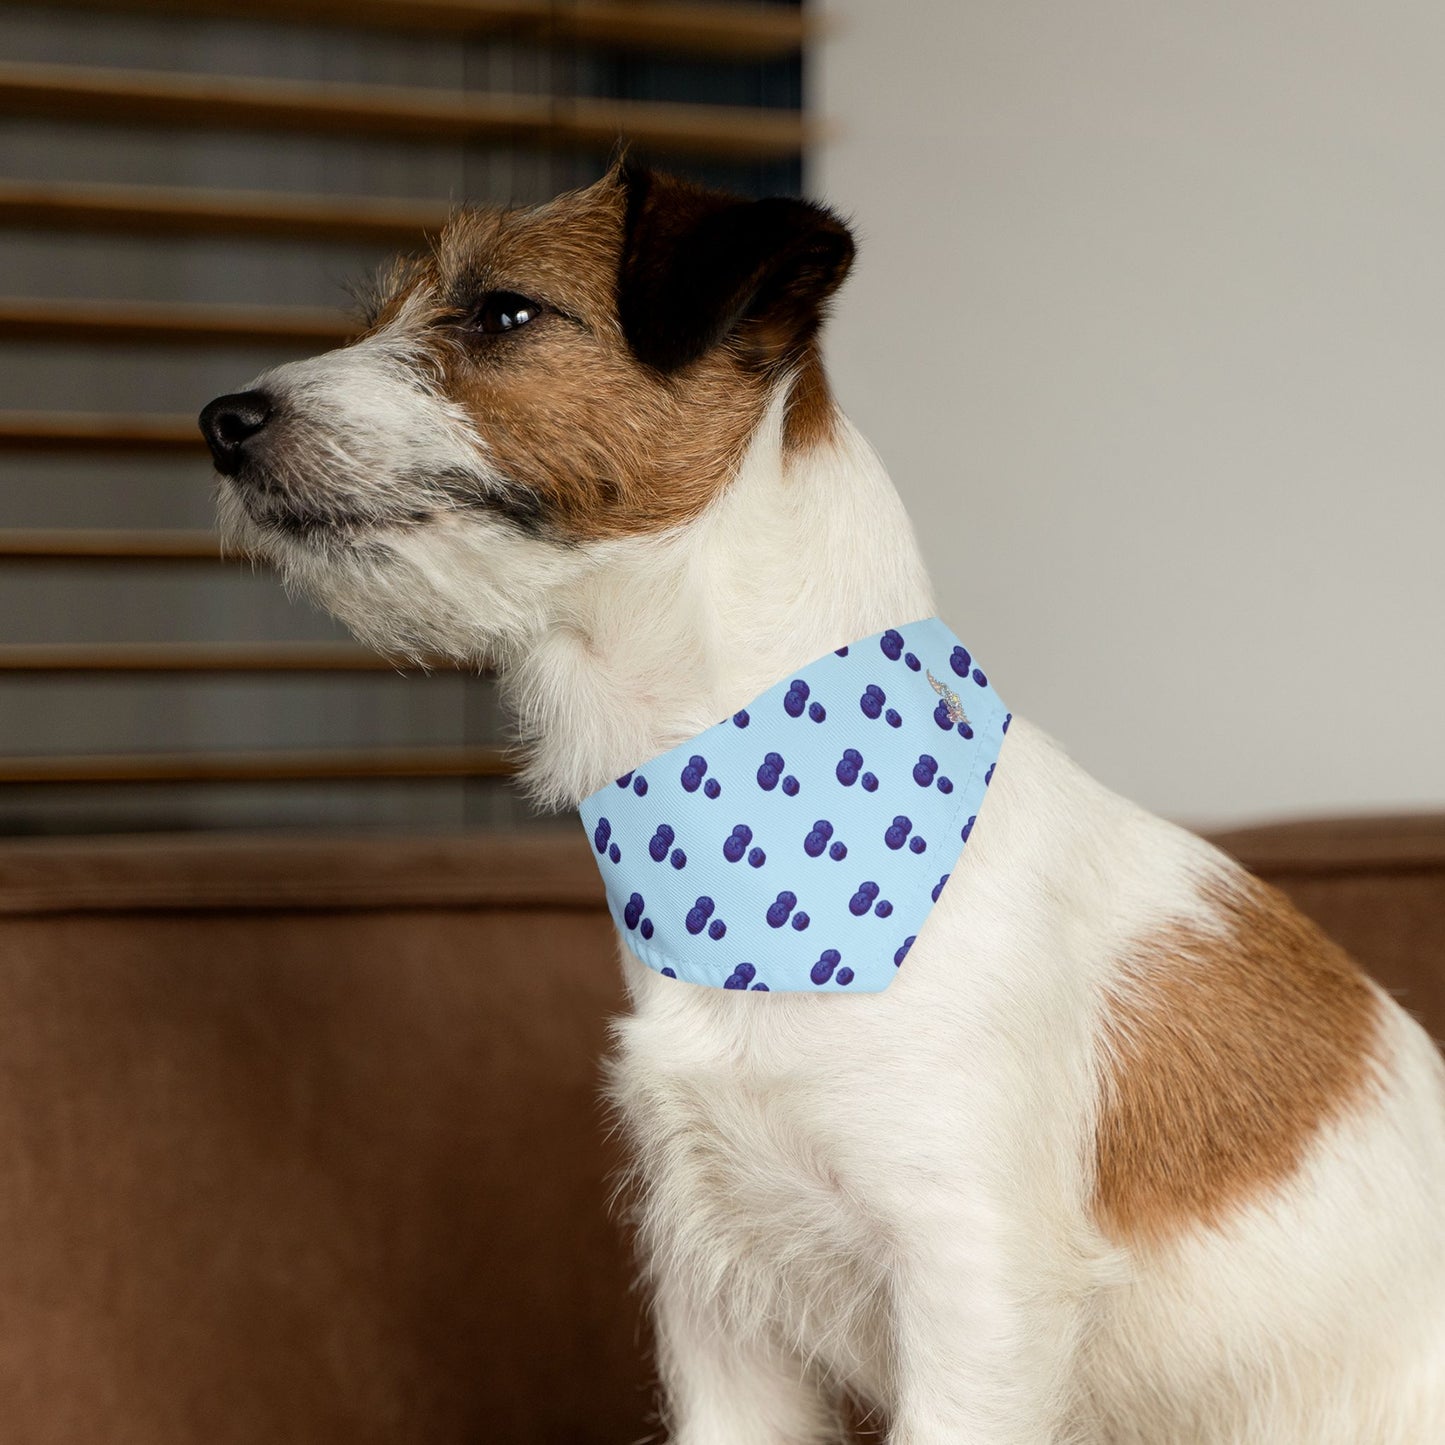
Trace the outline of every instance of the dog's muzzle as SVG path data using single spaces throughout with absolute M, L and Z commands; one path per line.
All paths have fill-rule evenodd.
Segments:
M 258 390 L 220 396 L 212 401 L 200 412 L 199 425 L 213 458 L 216 470 L 224 476 L 235 477 L 247 461 L 247 448 L 266 427 L 274 412 L 274 400 L 266 393 Z

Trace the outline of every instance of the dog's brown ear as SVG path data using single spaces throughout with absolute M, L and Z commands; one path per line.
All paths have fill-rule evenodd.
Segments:
M 795 199 L 777 198 L 752 201 L 705 189 L 624 161 L 615 172 L 626 198 L 625 227 L 618 285 L 619 316 L 628 343 L 639 360 L 665 373 L 683 368 L 735 333 L 751 359 L 763 364 L 786 363 L 799 355 L 822 321 L 827 300 L 845 278 L 855 251 L 849 228 L 828 209 Z

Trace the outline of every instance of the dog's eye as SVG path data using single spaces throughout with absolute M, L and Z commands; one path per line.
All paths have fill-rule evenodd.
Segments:
M 540 303 L 518 293 L 506 291 L 495 291 L 486 294 L 472 314 L 471 320 L 476 329 L 485 334 L 492 335 L 512 331 L 535 319 L 544 309 Z

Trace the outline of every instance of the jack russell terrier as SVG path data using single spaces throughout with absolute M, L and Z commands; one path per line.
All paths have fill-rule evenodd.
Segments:
M 1286 901 L 1199 839 L 1111 795 L 1002 703 L 978 662 L 938 618 L 910 523 L 878 458 L 832 403 L 817 334 L 855 248 L 838 216 L 797 199 L 741 200 L 623 162 L 596 185 L 534 209 L 458 213 L 430 254 L 389 274 L 360 341 L 270 372 L 201 413 L 219 474 L 222 529 L 386 653 L 494 666 L 521 728 L 528 786 L 547 805 L 581 808 L 619 929 L 633 1012 L 617 1024 L 611 1091 L 631 1143 L 668 1426 L 674 1445 L 811 1445 L 839 1439 L 845 1401 L 872 1411 L 894 1445 L 1422 1445 L 1445 1440 L 1445 1068 L 1426 1034 Z

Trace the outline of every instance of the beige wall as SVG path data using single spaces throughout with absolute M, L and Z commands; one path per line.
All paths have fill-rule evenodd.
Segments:
M 1069 5 L 1059 0 L 824 0 L 837 28 L 812 72 L 812 103 L 841 124 L 843 139 L 821 151 L 809 183 L 856 220 L 862 256 L 831 327 L 830 359 L 840 398 L 881 450 L 913 512 L 947 618 L 981 656 L 1013 707 L 1050 730 L 1103 781 L 1168 815 L 1204 823 L 1284 814 L 1445 806 L 1445 7 L 1402 0 Z

